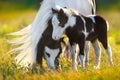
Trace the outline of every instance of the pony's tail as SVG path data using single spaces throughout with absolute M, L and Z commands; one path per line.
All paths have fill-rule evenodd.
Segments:
M 19 64 L 21 67 L 25 67 L 29 68 L 33 66 L 36 62 L 36 54 L 32 53 L 33 51 L 33 47 L 31 41 L 31 27 L 33 26 L 30 25 L 24 28 L 19 31 L 8 34 L 9 35 L 15 36 L 18 38 L 13 38 L 12 40 L 8 40 L 9 44 L 10 42 L 11 44 L 16 46 L 16 48 L 14 48 L 7 53 L 9 53 L 13 54 L 17 53 L 17 57 L 16 55 L 15 60 L 18 66 Z
M 22 66 L 23 67 L 32 67 L 35 63 L 36 65 L 36 57 L 37 53 L 36 50 L 38 42 L 40 39 L 42 35 L 42 34 L 46 28 L 47 26 L 47 22 L 50 18 L 52 16 L 52 12 L 51 10 L 52 8 L 55 4 L 55 0 L 43 0 L 42 4 L 34 20 L 31 25 L 28 26 L 19 31 L 8 34 L 10 35 L 14 35 L 18 37 L 8 41 L 9 43 L 13 43 L 12 44 L 17 46 L 18 47 L 13 49 L 9 52 L 14 53 L 18 52 L 16 53 L 18 53 L 16 57 L 15 58 L 16 61 L 18 65 Z
M 7 34 L 8 35 L 14 35 L 15 36 L 24 35 L 30 32 L 31 25 L 28 25 L 28 26 L 24 28 L 19 31 Z

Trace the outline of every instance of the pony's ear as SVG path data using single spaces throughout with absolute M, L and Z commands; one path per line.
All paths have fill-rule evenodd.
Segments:
M 63 9 L 60 9 L 60 13 L 64 13 Z
M 68 7 L 63 7 L 66 8 Z
M 54 13 L 58 13 L 58 10 L 52 8 L 52 12 Z

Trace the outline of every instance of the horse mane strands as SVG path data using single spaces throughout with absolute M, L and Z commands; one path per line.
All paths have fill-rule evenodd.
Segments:
M 13 32 L 6 35 L 12 35 L 17 36 L 24 35 L 30 32 L 31 25 L 28 25 L 28 26 L 16 32 Z
M 42 33 L 43 33 L 47 26 L 47 23 L 46 23 L 50 18 L 52 16 L 52 12 L 51 9 L 54 3 L 54 0 L 44 0 L 42 3 L 42 4 L 35 18 L 35 19 L 32 24 L 28 26 L 17 32 L 10 33 L 9 35 L 14 35 L 20 37 L 18 38 L 14 38 L 13 40 L 9 41 L 11 43 L 15 45 L 18 45 L 18 47 L 11 50 L 10 52 L 14 53 L 18 52 L 17 57 L 16 55 L 15 59 L 18 65 L 20 65 L 22 67 L 33 67 L 34 64 L 36 64 L 36 57 L 37 53 L 36 50 L 38 42 L 41 38 L 42 37 Z M 23 36 L 18 36 L 21 35 Z

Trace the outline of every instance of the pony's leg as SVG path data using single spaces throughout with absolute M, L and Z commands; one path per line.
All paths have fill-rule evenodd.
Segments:
M 106 51 L 107 54 L 108 56 L 109 61 L 111 66 L 113 64 L 113 60 L 112 60 L 112 51 L 111 51 L 111 48 L 110 45 L 107 43 L 107 41 L 106 41 L 108 39 L 100 40 L 101 43 L 102 43 L 103 46 Z M 105 40 L 105 41 L 104 41 Z
M 105 49 L 109 59 L 110 64 L 112 65 L 113 64 L 112 57 L 112 52 L 110 47 L 108 43 L 107 36 L 107 29 L 106 31 L 102 33 L 102 34 L 98 36 L 99 41 L 101 42 L 104 48 Z
M 72 68 L 75 70 L 77 70 L 77 55 L 76 50 L 77 44 L 75 44 L 71 46 L 72 49 L 71 50 L 72 62 Z
M 98 40 L 94 40 L 96 41 L 92 42 L 93 47 L 95 52 L 96 58 L 95 66 L 94 67 L 95 69 L 99 69 L 100 68 L 100 64 L 101 52 L 100 46 Z
M 44 55 L 44 49 L 43 38 L 39 40 L 37 47 L 36 51 L 37 49 L 36 53 L 37 51 L 37 54 L 36 59 L 38 63 L 40 66 L 41 72 L 45 71 L 44 70 L 43 65 L 42 67 L 42 63 L 43 59 L 42 59 Z
M 110 45 L 108 45 L 106 51 L 107 54 L 109 59 L 110 65 L 114 64 L 113 63 L 112 57 L 112 53 Z
M 81 40 L 79 43 L 79 49 L 80 47 L 79 55 L 81 63 L 82 70 L 83 69 L 85 69 L 85 58 L 84 53 L 85 41 L 86 40 L 82 39 Z
M 88 65 L 89 65 L 89 53 L 90 43 L 91 42 L 87 41 L 85 43 L 85 55 L 86 53 L 85 60 L 85 64 Z

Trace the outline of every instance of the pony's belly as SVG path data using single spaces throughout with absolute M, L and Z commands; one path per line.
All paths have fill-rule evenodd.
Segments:
M 93 42 L 95 39 L 96 41 L 97 35 L 93 32 L 91 33 L 87 36 L 86 40 L 89 41 Z

